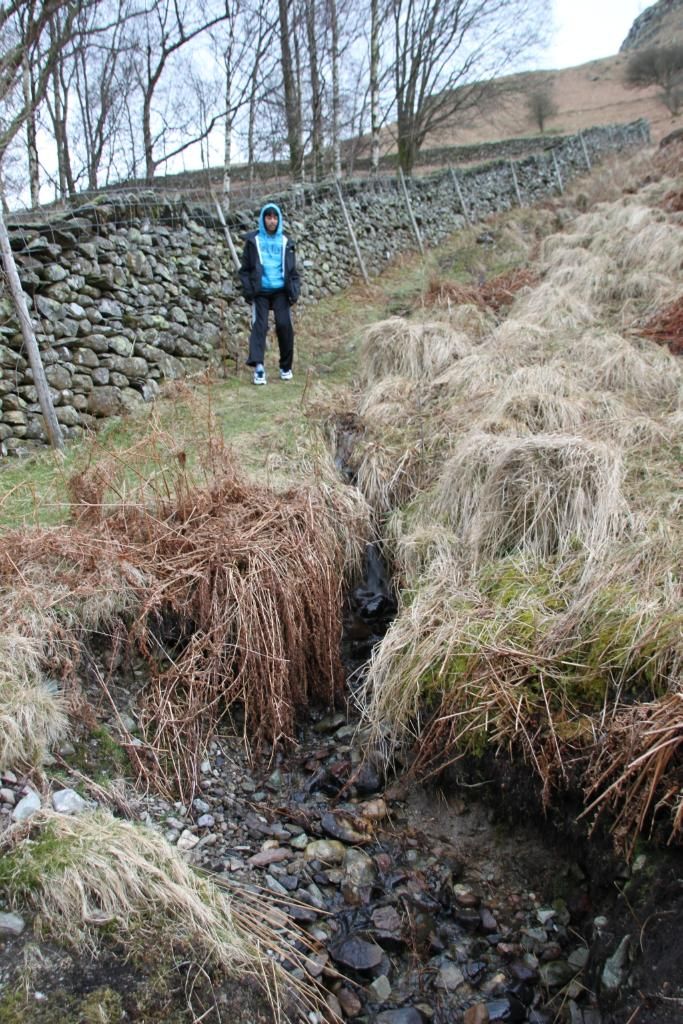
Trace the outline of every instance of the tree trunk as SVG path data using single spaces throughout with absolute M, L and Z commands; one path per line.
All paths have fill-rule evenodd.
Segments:
M 232 88 L 231 67 L 231 61 L 226 52 L 225 59 L 225 106 L 226 114 L 224 134 L 224 147 L 223 180 L 222 186 L 223 208 L 228 212 L 230 208 L 232 134 L 233 118 L 231 111 Z
M 301 144 L 301 122 L 295 75 L 290 44 L 289 5 L 288 0 L 278 0 L 279 12 L 281 55 L 285 101 L 285 109 L 287 125 L 287 137 L 290 160 L 290 168 L 292 175 L 295 179 L 301 177 L 303 164 L 303 156 Z
M 315 0 L 304 0 L 307 40 L 308 44 L 312 110 L 312 145 L 313 177 L 316 182 L 323 178 L 323 135 L 322 112 L 322 84 L 320 80 L 318 60 L 318 54 L 315 19 Z
M 380 140 L 379 135 L 379 32 L 379 0 L 371 0 L 371 27 L 370 50 L 370 90 L 371 112 L 371 172 L 376 175 L 379 169 Z
M 23 84 L 24 102 L 27 113 L 26 125 L 27 135 L 27 157 L 31 207 L 39 206 L 40 200 L 39 194 L 40 188 L 39 163 L 37 144 L 37 133 L 35 115 L 35 106 L 30 66 L 25 54 L 23 72 Z
M 336 0 L 328 0 L 331 31 L 332 51 L 332 125 L 333 147 L 333 158 L 334 174 L 336 178 L 340 178 L 342 173 L 341 162 L 340 115 L 340 74 L 339 31 L 337 5 Z
M 54 410 L 37 342 L 11 248 L 4 220 L 0 212 L 0 251 L 2 262 L 16 310 L 33 377 L 33 381 L 51 445 L 54 449 L 63 450 L 64 444 L 61 429 Z

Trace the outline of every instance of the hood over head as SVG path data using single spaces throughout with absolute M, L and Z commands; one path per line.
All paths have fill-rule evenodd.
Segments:
M 266 203 L 262 208 L 259 217 L 259 234 L 271 238 L 281 236 L 283 232 L 282 217 L 280 208 L 274 203 Z M 274 210 L 278 217 L 278 224 L 274 235 L 269 234 L 266 228 L 264 219 L 265 213 L 270 210 Z

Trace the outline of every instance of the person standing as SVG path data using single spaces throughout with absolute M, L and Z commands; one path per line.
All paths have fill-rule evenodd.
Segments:
M 269 313 L 273 309 L 279 351 L 279 375 L 281 380 L 287 381 L 293 378 L 292 368 L 294 336 L 290 307 L 296 303 L 300 294 L 300 279 L 296 264 L 294 243 L 283 232 L 281 211 L 275 203 L 267 203 L 260 212 L 258 229 L 247 233 L 239 274 L 244 298 L 252 304 L 252 324 L 249 341 L 249 351 L 246 363 L 253 368 L 252 383 L 263 386 L 267 381 L 264 363 Z

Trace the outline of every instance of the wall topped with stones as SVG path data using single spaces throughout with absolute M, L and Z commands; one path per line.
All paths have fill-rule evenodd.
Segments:
M 155 398 L 162 382 L 200 372 L 216 361 L 236 367 L 246 348 L 249 309 L 242 299 L 223 228 L 213 208 L 170 199 L 149 190 L 131 194 L 110 194 L 91 204 L 38 221 L 28 220 L 9 224 L 11 244 L 35 328 L 57 417 L 67 438 L 95 429 L 100 421 Z M 552 152 L 537 153 L 513 164 L 506 159 L 458 173 L 457 181 L 470 219 L 476 221 L 522 202 L 528 206 L 559 190 L 558 174 L 565 183 L 609 153 L 649 141 L 647 122 L 595 129 L 555 144 Z M 274 198 L 283 208 L 286 230 L 296 239 L 303 282 L 302 302 L 313 302 L 346 286 L 359 272 L 335 184 L 301 187 Z M 0 452 L 18 455 L 46 442 L 46 433 L 13 305 L 0 277 Z M 368 273 L 377 274 L 397 255 L 417 246 L 402 184 L 397 178 L 343 182 L 344 197 Z M 425 245 L 433 244 L 466 224 L 452 171 L 441 172 L 406 182 L 415 219 Z M 235 213 L 227 222 L 239 251 L 244 232 L 254 227 L 260 204 L 251 211 Z

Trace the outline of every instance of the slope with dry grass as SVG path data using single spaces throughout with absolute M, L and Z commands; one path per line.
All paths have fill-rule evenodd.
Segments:
M 643 179 L 643 160 L 621 168 L 610 195 L 605 172 L 591 181 L 601 200 L 594 203 L 585 188 L 576 201 L 585 212 L 556 211 L 567 227 L 544 237 L 528 280 L 505 311 L 489 307 L 489 332 L 468 334 L 458 310 L 472 308 L 473 295 L 431 286 L 444 339 L 456 321 L 457 350 L 451 342 L 428 367 L 422 355 L 426 328 L 417 322 L 379 324 L 365 336 L 374 382 L 359 397 L 358 415 L 373 439 L 374 454 L 365 439 L 358 447 L 358 482 L 380 518 L 402 596 L 400 613 L 374 654 L 359 701 L 381 757 L 408 759 L 417 774 L 433 774 L 459 758 L 492 750 L 526 760 L 537 774 L 546 803 L 562 786 L 585 787 L 590 816 L 609 809 L 616 842 L 630 850 L 639 832 L 655 829 L 671 842 L 682 840 L 683 720 L 679 698 L 683 665 L 683 534 L 680 519 L 682 369 L 667 349 L 643 339 L 639 327 L 680 295 L 683 249 L 680 214 L 662 201 L 680 186 L 676 163 L 646 162 L 649 184 L 634 191 L 627 178 Z M 377 453 L 384 443 L 410 476 L 400 490 Z

